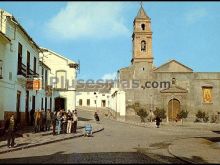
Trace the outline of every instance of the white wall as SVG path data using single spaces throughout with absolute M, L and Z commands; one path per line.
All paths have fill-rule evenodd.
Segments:
M 109 105 L 111 95 L 109 94 L 111 93 L 102 93 L 96 92 L 96 96 L 94 93 L 95 92 L 77 92 L 76 97 L 76 105 L 79 106 L 79 100 L 82 99 L 82 106 L 87 106 L 87 99 L 91 100 L 90 101 L 90 106 L 88 107 L 96 107 L 95 100 L 97 103 L 97 107 L 102 107 L 102 100 L 105 100 L 105 107 L 110 107 L 110 103 Z
M 125 92 L 121 90 L 118 90 L 118 88 L 112 88 L 111 91 L 112 96 L 111 99 L 110 104 L 110 108 L 116 112 L 119 113 L 120 116 L 124 116 L 126 115 L 126 111 Z

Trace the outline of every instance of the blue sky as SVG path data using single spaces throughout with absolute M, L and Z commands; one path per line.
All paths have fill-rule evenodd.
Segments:
M 0 2 L 0 8 L 1 8 L 14 15 L 38 45 L 52 50 L 75 61 L 80 60 L 81 67 L 78 78 L 85 79 L 113 78 L 118 69 L 125 67 L 130 65 L 132 45 L 131 38 L 133 27 L 133 21 L 140 7 L 139 1 L 127 2 L 73 2 L 17 2 Z M 154 65 L 157 67 L 172 59 L 176 60 L 191 68 L 196 72 L 220 72 L 219 62 L 220 58 L 220 2 L 144 2 L 143 6 L 146 12 L 151 19 L 151 23 L 153 34 L 153 47 Z

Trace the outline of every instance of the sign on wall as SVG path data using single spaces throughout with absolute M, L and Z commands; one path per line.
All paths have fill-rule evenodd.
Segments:
M 39 79 L 27 79 L 26 84 L 26 89 L 29 90 L 40 90 L 41 88 L 41 80 Z

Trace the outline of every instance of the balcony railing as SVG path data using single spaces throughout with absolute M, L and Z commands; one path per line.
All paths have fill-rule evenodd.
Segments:
M 27 73 L 26 74 L 27 69 L 26 65 L 25 65 L 21 63 L 21 64 L 18 65 L 18 70 L 17 75 L 21 75 L 25 77 L 26 77 Z
M 27 72 L 27 77 L 39 77 L 39 74 L 30 69 L 28 69 Z

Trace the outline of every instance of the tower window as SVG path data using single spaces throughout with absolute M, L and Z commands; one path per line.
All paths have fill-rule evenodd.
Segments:
M 146 41 L 142 40 L 144 41 L 141 41 L 141 51 L 144 51 L 145 53 L 146 49 Z
M 145 30 L 145 24 L 141 24 L 142 31 L 143 30 Z

